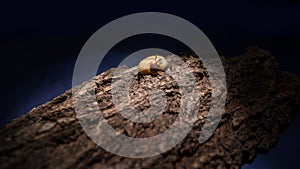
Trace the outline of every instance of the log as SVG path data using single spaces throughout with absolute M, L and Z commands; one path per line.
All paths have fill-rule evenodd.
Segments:
M 240 168 L 244 164 L 253 162 L 258 153 L 267 153 L 269 149 L 275 146 L 279 135 L 289 124 L 295 112 L 299 111 L 300 99 L 300 80 L 293 74 L 279 70 L 279 67 L 274 57 L 266 51 L 256 47 L 247 49 L 241 56 L 237 57 L 222 59 L 226 74 L 227 94 L 225 110 L 221 119 L 211 137 L 203 143 L 199 143 L 199 138 L 209 110 L 211 105 L 211 88 L 208 74 L 201 61 L 190 52 L 180 56 L 189 65 L 195 77 L 200 103 L 197 118 L 190 131 L 182 141 L 168 151 L 152 157 L 134 158 L 119 156 L 105 150 L 96 144 L 80 125 L 88 121 L 92 128 L 99 125 L 99 114 L 95 113 L 81 114 L 74 111 L 74 96 L 72 99 L 72 89 L 68 90 L 63 94 L 44 104 L 33 109 L 26 114 L 15 119 L 0 128 L 0 168 L 6 169 L 11 168 L 59 168 L 63 169 L 72 168 L 118 168 L 122 169 L 147 168 Z M 111 86 L 114 80 L 119 81 L 123 80 L 113 75 L 116 69 L 112 68 L 95 77 L 90 81 L 76 87 L 83 90 L 82 94 L 95 93 L 96 97 L 96 104 L 106 122 L 120 134 L 136 138 L 148 138 L 159 134 L 169 129 L 179 116 L 181 98 L 180 89 L 174 79 L 168 75 L 135 75 L 129 87 L 130 104 L 138 110 L 150 113 L 149 89 L 159 89 L 164 91 L 166 99 L 166 105 L 154 121 L 143 123 L 138 123 L 127 119 L 118 113 L 116 106 L 113 102 Z M 95 135 L 100 135 L 102 131 L 95 130 Z M 136 71 L 136 66 L 127 71 Z M 126 106 L 120 107 L 126 112 Z M 159 149 L 165 145 L 156 145 Z M 127 147 L 129 151 L 136 147 Z M 81 109 L 88 110 L 89 106 Z M 120 149 L 117 143 L 115 148 Z

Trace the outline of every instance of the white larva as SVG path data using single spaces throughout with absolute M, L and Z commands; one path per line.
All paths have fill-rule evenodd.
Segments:
M 154 55 L 150 56 L 141 60 L 138 66 L 139 72 L 142 74 L 163 74 L 163 72 L 167 70 L 169 65 L 168 64 L 167 60 L 162 56 L 158 55 Z

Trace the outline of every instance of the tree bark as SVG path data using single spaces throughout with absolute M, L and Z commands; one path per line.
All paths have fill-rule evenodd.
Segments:
M 198 139 L 209 110 L 211 101 L 211 89 L 208 75 L 200 60 L 189 54 L 181 56 L 184 61 L 188 63 L 197 80 L 197 86 L 199 90 L 200 106 L 196 121 L 187 136 L 177 145 L 163 154 L 146 158 L 131 158 L 118 156 L 106 151 L 94 143 L 82 128 L 74 109 L 71 90 L 38 107 L 34 108 L 26 114 L 1 127 L 0 132 L 0 168 L 71 168 L 118 168 L 122 169 L 145 168 L 240 168 L 243 164 L 252 162 L 258 153 L 265 153 L 276 144 L 279 134 L 288 126 L 294 113 L 299 110 L 300 100 L 300 80 L 291 73 L 280 71 L 274 57 L 264 50 L 257 48 L 248 48 L 245 53 L 238 57 L 222 59 L 225 70 L 228 91 L 225 110 L 221 120 L 213 134 L 206 142 L 199 144 Z M 147 123 L 134 123 L 118 114 L 112 100 L 111 87 L 114 69 L 110 69 L 76 88 L 83 88 L 95 83 L 95 89 L 92 87 L 83 93 L 96 92 L 97 105 L 106 121 L 116 130 L 120 133 L 132 137 L 149 137 L 154 136 L 168 129 L 174 122 L 179 112 L 181 94 L 177 83 L 169 75 L 155 76 L 151 75 L 135 76 L 130 85 L 130 99 L 131 105 L 140 110 L 147 111 L 150 106 L 148 98 L 149 92 L 145 88 L 156 88 L 164 91 L 168 102 L 159 116 L 154 121 Z M 88 113 L 85 118 L 91 122 L 97 118 Z M 94 121 L 96 127 L 98 121 Z

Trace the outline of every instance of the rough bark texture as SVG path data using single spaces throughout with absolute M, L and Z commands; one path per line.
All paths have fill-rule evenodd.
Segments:
M 76 117 L 72 101 L 72 91 L 70 90 L 48 102 L 36 108 L 32 109 L 29 113 L 14 120 L 0 129 L 0 168 L 102 168 L 118 168 L 123 169 L 146 168 L 240 168 L 243 164 L 252 162 L 258 153 L 266 153 L 271 147 L 275 146 L 279 133 L 288 125 L 295 111 L 299 110 L 300 100 L 300 80 L 290 73 L 279 71 L 275 59 L 267 52 L 258 48 L 250 48 L 239 57 L 223 59 L 223 64 L 225 68 L 228 91 L 225 111 L 217 128 L 210 139 L 202 144 L 198 144 L 198 137 L 210 106 L 211 91 L 208 74 L 199 60 L 189 55 L 181 56 L 190 66 L 197 80 L 197 85 L 201 102 L 197 120 L 189 133 L 182 142 L 167 152 L 154 157 L 140 159 L 121 157 L 105 151 L 94 143 L 85 133 Z M 134 123 L 117 114 L 111 98 L 111 80 L 114 69 L 110 69 L 94 78 L 96 89 L 92 88 L 82 93 L 96 92 L 98 106 L 105 118 L 113 128 L 123 134 L 133 137 L 147 137 L 156 135 L 169 128 L 178 115 L 180 104 L 180 94 L 178 86 L 174 80 L 169 75 L 155 76 L 148 75 L 142 76 L 136 76 L 131 84 L 130 96 L 132 105 L 141 110 L 147 111 L 150 105 L 147 99 L 149 88 L 157 88 L 163 90 L 167 97 L 167 105 L 160 116 L 151 123 Z M 87 116 L 88 120 L 92 121 L 97 117 Z M 84 83 L 81 87 L 90 83 Z

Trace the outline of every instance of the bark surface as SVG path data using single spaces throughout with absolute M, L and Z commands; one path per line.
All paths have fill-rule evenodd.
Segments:
M 280 133 L 288 126 L 294 113 L 299 111 L 300 99 L 300 80 L 291 73 L 280 71 L 274 57 L 264 50 L 257 48 L 248 48 L 245 53 L 238 57 L 222 59 L 226 74 L 226 81 L 228 90 L 225 111 L 217 128 L 212 135 L 206 142 L 199 144 L 198 140 L 204 123 L 211 105 L 211 89 L 208 74 L 201 61 L 190 54 L 186 54 L 181 57 L 189 66 L 194 74 L 200 100 L 199 110 L 196 121 L 188 134 L 180 143 L 170 150 L 160 155 L 143 159 L 122 157 L 115 155 L 104 150 L 93 142 L 82 128 L 78 118 L 82 118 L 94 127 L 98 125 L 99 115 L 94 112 L 93 108 L 87 106 L 81 108 L 92 112 L 85 114 L 75 113 L 72 97 L 72 90 L 68 90 L 63 94 L 44 104 L 31 110 L 26 114 L 1 127 L 0 132 L 0 168 L 55 168 L 60 169 L 71 168 L 99 168 L 103 169 L 110 168 L 126 169 L 155 168 L 240 168 L 243 164 L 252 162 L 258 153 L 265 153 L 274 146 Z M 169 129 L 179 115 L 181 99 L 180 90 L 175 80 L 167 74 L 155 76 L 151 75 L 135 76 L 130 85 L 129 97 L 131 105 L 150 114 L 149 89 L 159 89 L 164 91 L 166 98 L 166 106 L 161 110 L 160 114 L 154 121 L 147 123 L 135 123 L 118 114 L 111 95 L 111 84 L 113 80 L 121 82 L 123 78 L 113 77 L 114 69 L 110 69 L 76 88 L 82 88 L 81 95 L 96 93 L 96 106 L 101 112 L 106 121 L 116 130 L 120 133 L 132 137 L 148 137 L 157 135 Z M 96 130 L 95 135 L 101 132 Z M 126 110 L 125 104 L 122 108 Z M 174 138 L 178 137 L 174 133 Z M 121 148 L 116 145 L 116 149 Z

